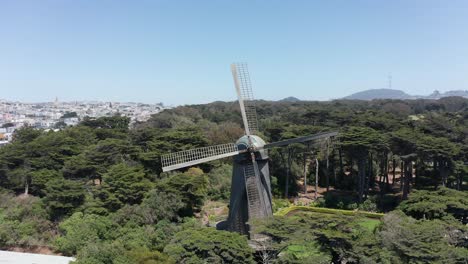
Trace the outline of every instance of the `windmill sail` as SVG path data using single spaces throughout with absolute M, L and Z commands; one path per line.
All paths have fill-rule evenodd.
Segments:
M 290 139 L 285 140 L 267 144 L 263 147 L 266 149 L 285 146 L 296 143 L 300 143 L 312 141 L 334 137 L 338 135 L 338 133 L 336 132 L 322 132 L 324 133 L 320 133 L 312 135 L 301 137 Z
M 206 147 L 199 148 L 167 154 L 162 156 L 161 159 L 163 168 L 163 172 L 165 172 L 181 168 L 187 167 L 206 162 L 228 157 L 236 155 L 240 153 L 236 144 L 232 143 L 227 143 L 229 144 L 224 144 Z
M 245 130 L 247 135 L 255 134 L 258 130 L 258 123 L 257 116 L 254 99 L 250 77 L 248 70 L 247 64 L 240 63 L 236 63 L 231 65 L 231 69 L 237 93 L 244 125 Z

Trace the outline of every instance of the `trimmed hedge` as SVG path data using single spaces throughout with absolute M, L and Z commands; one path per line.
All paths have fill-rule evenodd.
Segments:
M 381 218 L 385 215 L 381 213 L 376 213 L 363 211 L 345 210 L 326 208 L 319 207 L 297 206 L 290 206 L 290 207 L 282 209 L 276 213 L 274 214 L 277 216 L 285 216 L 292 212 L 297 211 L 308 211 L 322 213 L 334 214 L 353 215 L 359 215 L 364 216 L 370 218 L 379 219 Z

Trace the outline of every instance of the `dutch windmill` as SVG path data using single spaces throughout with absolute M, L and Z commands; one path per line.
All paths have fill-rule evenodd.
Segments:
M 247 64 L 231 64 L 231 69 L 237 94 L 244 126 L 245 134 L 237 142 L 199 148 L 163 155 L 161 158 L 164 172 L 191 166 L 198 164 L 228 157 L 234 156 L 229 213 L 226 229 L 248 235 L 249 229 L 248 220 L 264 218 L 272 216 L 272 199 L 268 161 L 268 154 L 267 150 L 276 147 L 281 147 L 296 143 L 305 143 L 325 139 L 336 136 L 336 132 L 321 133 L 267 144 L 259 136 L 255 135 L 258 131 L 257 116 Z

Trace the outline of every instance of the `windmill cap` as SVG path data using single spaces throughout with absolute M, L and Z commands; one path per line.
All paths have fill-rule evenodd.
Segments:
M 237 139 L 236 145 L 237 145 L 239 150 L 247 149 L 249 146 L 249 139 L 247 135 L 243 135 L 238 141 Z M 265 141 L 259 137 L 254 135 L 251 135 L 250 137 L 253 145 L 254 145 L 255 148 L 260 148 L 264 146 L 265 145 Z

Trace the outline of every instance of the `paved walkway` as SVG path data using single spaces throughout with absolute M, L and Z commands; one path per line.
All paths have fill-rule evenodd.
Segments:
M 5 251 L 0 251 L 0 264 L 68 264 L 69 262 L 74 260 L 74 258 L 68 257 L 48 255 L 34 254 L 28 253 L 24 253 Z

